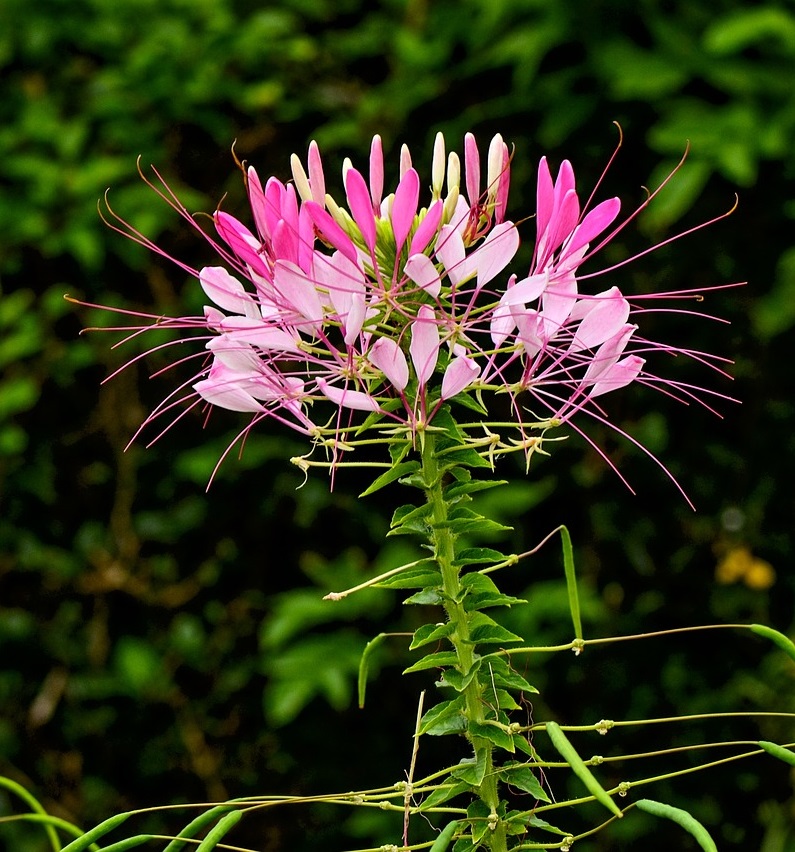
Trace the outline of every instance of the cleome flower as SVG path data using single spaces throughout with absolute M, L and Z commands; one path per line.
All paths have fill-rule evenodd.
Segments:
M 381 139 L 373 138 L 366 176 L 347 159 L 343 166 L 344 197 L 339 204 L 328 192 L 318 145 L 310 143 L 305 167 L 296 155 L 291 158 L 292 184 L 271 177 L 263 184 L 253 166 L 244 170 L 253 228 L 220 209 L 212 216 L 217 237 L 202 232 L 216 249 L 223 264 L 196 270 L 176 261 L 196 277 L 208 301 L 202 317 L 155 318 L 131 328 L 133 335 L 152 329 L 190 329 L 203 347 L 199 371 L 152 412 L 145 425 L 170 416 L 182 406 L 203 405 L 251 414 L 246 430 L 266 417 L 276 419 L 331 450 L 333 468 L 355 445 L 362 426 L 386 435 L 422 433 L 449 400 L 479 412 L 476 420 L 461 426 L 472 446 L 487 456 L 519 449 L 529 455 L 539 446 L 538 434 L 585 414 L 609 423 L 596 399 L 633 383 L 648 384 L 684 401 L 706 402 L 712 391 L 659 378 L 646 371 L 649 353 L 689 355 L 720 372 L 721 359 L 638 337 L 644 300 L 627 298 L 615 285 L 596 293 L 581 292 L 581 268 L 640 211 L 617 224 L 621 206 L 617 198 L 581 205 L 571 164 L 564 160 L 554 178 L 545 157 L 539 163 L 535 219 L 536 241 L 527 274 L 506 274 L 520 247 L 519 227 L 507 217 L 511 154 L 499 134 L 492 140 L 484 163 L 473 135 L 465 136 L 463 164 L 438 133 L 434 146 L 429 192 L 422 207 L 422 180 L 405 145 L 401 151 L 397 184 L 387 195 Z M 197 228 L 195 220 L 162 181 L 155 190 Z M 163 255 L 159 248 L 110 211 L 124 232 Z M 491 397 L 503 397 L 511 418 L 494 416 Z M 502 433 L 514 429 L 520 438 L 493 438 L 497 424 Z M 590 279 L 617 267 L 584 276 Z

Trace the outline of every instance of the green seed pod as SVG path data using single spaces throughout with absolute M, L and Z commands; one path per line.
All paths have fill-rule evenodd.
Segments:
M 611 797 L 600 784 L 566 737 L 558 724 L 554 722 L 546 722 L 546 730 L 553 745 L 593 796 L 609 810 L 618 817 L 622 817 L 623 813 Z
M 718 852 L 717 847 L 705 827 L 686 811 L 673 806 L 647 799 L 640 799 L 635 804 L 637 808 L 654 816 L 668 819 L 678 824 L 692 835 L 705 852 Z

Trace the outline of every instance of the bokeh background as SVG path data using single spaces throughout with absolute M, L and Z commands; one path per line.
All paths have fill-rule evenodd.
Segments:
M 639 390 L 608 401 L 612 417 L 664 460 L 698 506 L 693 513 L 658 469 L 631 446 L 591 428 L 638 492 L 634 498 L 588 445 L 574 438 L 525 472 L 505 465 L 511 483 L 487 507 L 516 531 L 500 546 L 526 550 L 561 521 L 573 531 L 588 636 L 720 621 L 764 621 L 785 632 L 793 630 L 795 215 L 795 7 L 790 0 L 262 0 L 1 0 L 0 26 L 0 773 L 28 786 L 53 813 L 87 826 L 123 808 L 270 793 L 306 794 L 399 782 L 408 766 L 418 692 L 432 681 L 399 675 L 409 658 L 400 639 L 382 646 L 364 711 L 355 708 L 354 675 L 364 642 L 383 629 L 408 630 L 423 616 L 377 590 L 332 606 L 319 598 L 411 557 L 412 544 L 383 537 L 400 489 L 358 500 L 367 478 L 342 474 L 333 495 L 322 475 L 303 480 L 286 459 L 305 450 L 293 434 L 263 427 L 204 490 L 219 455 L 242 424 L 234 415 L 190 416 L 147 450 L 143 439 L 124 449 L 146 413 L 173 385 L 148 375 L 164 363 L 153 355 L 101 386 L 102 379 L 141 349 L 111 349 L 113 334 L 78 335 L 82 327 L 112 320 L 64 301 L 64 296 L 155 313 L 195 313 L 202 303 L 194 280 L 103 226 L 96 205 L 108 186 L 115 211 L 194 267 L 212 260 L 208 247 L 140 181 L 135 163 L 154 164 L 191 210 L 246 212 L 242 183 L 231 152 L 286 181 L 289 155 L 318 139 L 333 183 L 345 155 L 362 164 L 372 135 L 380 132 L 395 170 L 400 143 L 409 142 L 418 164 L 429 163 L 434 133 L 443 129 L 452 148 L 471 129 L 484 145 L 495 131 L 515 147 L 511 216 L 532 215 L 535 165 L 540 155 L 573 160 L 582 191 L 596 182 L 623 128 L 625 143 L 602 189 L 631 207 L 678 162 L 689 139 L 690 153 L 674 182 L 610 250 L 616 260 L 730 209 L 737 192 L 740 206 L 730 218 L 616 273 L 614 281 L 630 294 L 748 280 L 748 287 L 714 293 L 703 306 L 732 325 L 681 319 L 653 329 L 670 340 L 731 356 L 734 381 L 715 384 L 742 404 L 720 404 L 725 420 Z M 569 723 L 730 710 L 795 711 L 793 664 L 761 641 L 724 631 L 613 646 L 574 657 L 530 661 L 528 677 L 541 687 L 533 716 Z M 690 810 L 710 828 L 722 850 L 795 851 L 793 777 L 784 764 L 759 758 L 642 791 Z M 230 838 L 262 850 L 349 848 L 399 841 L 399 826 L 386 814 L 307 807 L 268 814 Z M 613 753 L 723 739 L 795 740 L 792 723 L 766 718 L 676 724 L 577 740 L 582 753 Z M 511 626 L 540 642 L 569 641 L 560 552 L 551 545 L 504 579 L 508 590 L 531 598 Z M 609 832 L 577 845 L 584 851 L 694 849 L 681 831 L 636 813 Z M 45 848 L 39 829 L 0 822 L 0 847 L 31 852 Z M 459 755 L 453 742 L 423 744 L 417 772 Z M 174 831 L 188 820 L 180 815 L 146 824 Z M 0 818 L 18 812 L 18 803 L 0 792 Z M 637 765 L 627 764 L 611 780 L 638 777 Z

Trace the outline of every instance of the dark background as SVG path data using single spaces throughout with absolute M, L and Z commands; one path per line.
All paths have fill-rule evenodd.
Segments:
M 242 458 L 230 457 L 205 495 L 214 464 L 243 421 L 221 411 L 205 430 L 196 414 L 150 447 L 126 444 L 153 405 L 170 391 L 173 380 L 146 377 L 165 362 L 155 355 L 100 387 L 100 381 L 141 348 L 110 349 L 117 336 L 78 332 L 112 318 L 66 303 L 62 296 L 167 314 L 196 314 L 203 302 L 193 279 L 105 228 L 95 209 L 107 186 L 114 210 L 193 267 L 212 261 L 210 250 L 138 178 L 135 159 L 156 165 L 190 210 L 213 210 L 226 192 L 225 209 L 246 218 L 244 191 L 230 151 L 286 181 L 290 154 L 318 139 L 333 189 L 344 155 L 363 163 L 373 133 L 382 134 L 394 180 L 400 143 L 407 142 L 426 181 L 434 133 L 441 129 L 458 152 L 468 129 L 485 145 L 496 131 L 515 147 L 510 213 L 515 220 L 533 214 L 537 158 L 572 159 L 584 198 L 609 159 L 621 125 L 626 142 L 602 189 L 631 207 L 692 147 L 673 184 L 609 251 L 616 260 L 725 211 L 741 197 L 732 217 L 616 273 L 613 281 L 629 294 L 748 280 L 748 287 L 714 293 L 703 306 L 732 325 L 683 319 L 654 325 L 653 336 L 733 357 L 733 384 L 692 372 L 742 403 L 721 405 L 724 421 L 640 389 L 606 400 L 612 417 L 664 460 L 698 506 L 694 514 L 658 469 L 631 446 L 590 428 L 638 492 L 634 498 L 587 444 L 574 438 L 525 472 L 507 462 L 499 472 L 514 481 L 488 501 L 487 510 L 516 528 L 502 548 L 528 549 L 561 521 L 572 530 L 589 637 L 721 621 L 763 621 L 787 633 L 793 622 L 793 345 L 795 341 L 795 6 L 784 0 L 615 0 L 462 0 L 285 0 L 267 4 L 226 0 L 2 0 L 0 15 L 0 772 L 30 788 L 52 813 L 88 826 L 123 808 L 271 793 L 309 794 L 394 783 L 408 767 L 418 692 L 432 679 L 399 675 L 409 658 L 400 639 L 383 647 L 364 712 L 355 708 L 354 675 L 366 639 L 385 629 L 409 630 L 434 613 L 402 609 L 388 592 L 372 592 L 333 606 L 319 598 L 412 557 L 413 544 L 383 537 L 392 508 L 406 499 L 397 486 L 359 501 L 367 477 L 343 473 L 333 494 L 320 474 L 305 484 L 287 459 L 306 450 L 299 438 L 273 426 L 252 434 Z M 729 710 L 795 710 L 794 667 L 781 653 L 749 635 L 722 631 L 603 647 L 575 657 L 530 660 L 527 677 L 541 688 L 533 716 L 571 723 Z M 722 850 L 795 851 L 793 775 L 771 758 L 756 758 L 638 792 L 688 808 L 709 827 Z M 262 850 L 373 847 L 399 841 L 399 822 L 381 813 L 304 806 L 247 822 L 230 840 Z M 634 729 L 576 740 L 583 753 L 618 753 L 723 739 L 795 740 L 788 721 L 731 719 Z M 530 608 L 512 612 L 511 626 L 538 643 L 570 640 L 558 545 L 551 545 L 504 578 L 505 591 L 530 596 Z M 577 847 L 584 850 L 695 848 L 679 829 L 638 814 Z M 0 823 L 0 846 L 28 852 L 44 849 L 41 829 Z M 422 744 L 418 773 L 458 759 L 462 748 L 453 741 Z M 693 756 L 647 765 L 646 775 L 691 765 Z M 146 824 L 173 832 L 189 818 L 182 814 Z M 0 792 L 0 816 L 19 812 L 19 803 Z M 612 781 L 645 774 L 629 762 Z

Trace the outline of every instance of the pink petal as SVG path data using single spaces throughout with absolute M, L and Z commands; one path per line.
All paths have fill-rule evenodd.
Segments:
M 199 274 L 199 281 L 205 293 L 217 306 L 234 313 L 252 317 L 258 316 L 258 311 L 252 295 L 246 292 L 242 284 L 223 267 L 204 267 Z
M 223 211 L 216 211 L 214 218 L 216 228 L 219 234 L 241 261 L 248 265 L 267 280 L 271 280 L 271 273 L 259 253 L 262 246 L 261 242 L 239 221 Z
M 408 384 L 409 374 L 407 362 L 403 352 L 395 341 L 390 338 L 379 337 L 373 345 L 368 354 L 369 361 L 383 373 L 393 386 L 399 391 L 403 391 Z
M 466 255 L 463 239 L 458 230 L 450 225 L 444 225 L 441 229 L 435 247 L 435 255 L 442 263 L 453 285 L 457 285 L 466 275 L 469 271 L 469 265 L 465 263 Z
M 323 318 L 323 307 L 315 285 L 297 265 L 285 260 L 277 260 L 274 266 L 274 288 L 285 302 L 287 306 L 295 310 L 312 323 L 320 323 Z
M 325 182 L 323 169 L 319 149 L 316 142 L 314 140 L 310 142 L 308 153 L 308 177 L 312 194 L 313 200 L 322 207 L 325 205 Z
M 367 185 L 361 174 L 355 168 L 350 168 L 345 175 L 345 188 L 351 214 L 359 229 L 366 245 L 372 255 L 374 251 L 376 239 L 376 230 L 374 214 Z
M 441 289 L 441 280 L 435 266 L 429 257 L 423 254 L 411 255 L 404 267 L 404 271 L 409 278 L 420 287 L 428 292 L 434 298 L 438 296 Z
M 372 140 L 371 144 L 369 164 L 370 186 L 370 192 L 373 210 L 378 210 L 382 200 L 384 180 L 384 166 L 382 142 L 379 135 L 375 135 Z
M 464 142 L 465 168 L 467 196 L 470 208 L 474 208 L 478 204 L 480 196 L 480 156 L 475 138 L 472 133 L 466 133 Z
M 513 258 L 518 250 L 520 243 L 518 231 L 512 222 L 505 222 L 493 228 L 481 246 L 471 255 L 472 259 L 476 258 L 477 274 L 477 290 L 482 287 L 502 271 Z
M 378 411 L 380 407 L 377 401 L 370 396 L 362 392 L 337 387 L 329 384 L 322 378 L 317 378 L 316 383 L 318 390 L 336 405 L 356 410 L 371 411 Z
M 420 387 L 424 386 L 433 373 L 437 361 L 440 342 L 439 330 L 435 320 L 435 313 L 428 305 L 422 305 L 419 310 L 417 317 L 411 325 L 411 339 L 409 350 Z
M 554 186 L 546 157 L 542 157 L 539 164 L 537 183 L 536 224 L 536 240 L 539 247 L 545 234 L 553 212 L 554 194 Z
M 396 243 L 396 252 L 399 256 L 412 226 L 416 214 L 419 197 L 420 179 L 414 168 L 408 170 L 401 180 L 396 190 L 392 206 L 391 221 Z
M 617 287 L 613 288 L 591 299 L 581 299 L 577 305 L 577 309 L 584 301 L 586 305 L 583 318 L 577 330 L 569 351 L 574 352 L 597 347 L 618 333 L 629 317 L 630 311 L 630 306 Z M 576 312 L 572 311 L 572 320 Z
M 616 363 L 623 353 L 626 346 L 637 327 L 636 325 L 626 324 L 615 335 L 600 346 L 588 367 L 583 378 L 583 384 L 598 384 L 604 376 L 606 376 Z
M 308 201 L 303 206 L 308 212 L 321 237 L 329 244 L 337 249 L 353 263 L 357 262 L 358 254 L 355 246 L 350 238 L 326 210 L 317 203 Z
M 566 254 L 573 253 L 591 242 L 593 238 L 603 232 L 616 218 L 620 211 L 620 200 L 616 198 L 611 198 L 599 204 L 585 216 L 580 224 L 574 231 L 570 241 L 566 248 Z
M 595 397 L 605 393 L 628 385 L 637 379 L 645 363 L 644 359 L 633 354 L 617 362 L 602 375 L 589 392 L 589 396 Z
M 262 321 L 256 322 L 248 318 L 239 316 L 225 317 L 220 324 L 220 329 L 224 334 L 224 338 L 217 338 L 209 343 L 207 347 L 217 351 L 218 345 L 212 345 L 217 340 L 225 339 L 235 344 L 239 347 L 244 344 L 255 346 L 260 350 L 297 353 L 301 351 L 299 345 L 300 339 L 296 334 L 292 334 L 279 326 Z
M 505 306 L 518 305 L 525 305 L 535 300 L 540 297 L 548 285 L 549 279 L 547 274 L 542 273 L 530 276 L 520 281 L 509 287 L 500 299 L 500 304 Z
M 265 410 L 263 405 L 240 386 L 246 382 L 239 375 L 228 369 L 218 362 L 214 361 L 208 378 L 200 381 L 193 385 L 193 389 L 204 399 L 211 404 L 229 410 L 239 412 L 260 412 Z
M 458 394 L 471 384 L 478 376 L 480 372 L 480 367 L 475 361 L 463 355 L 459 355 L 451 361 L 445 371 L 442 382 L 441 399 L 448 399 Z
M 270 232 L 268 226 L 266 214 L 266 198 L 260 181 L 254 167 L 249 167 L 247 174 L 247 188 L 249 197 L 249 201 L 259 235 L 264 240 L 270 240 Z
M 439 225 L 441 221 L 444 209 L 444 202 L 438 199 L 429 209 L 421 221 L 411 241 L 409 249 L 409 255 L 419 254 L 424 251 L 438 231 Z

